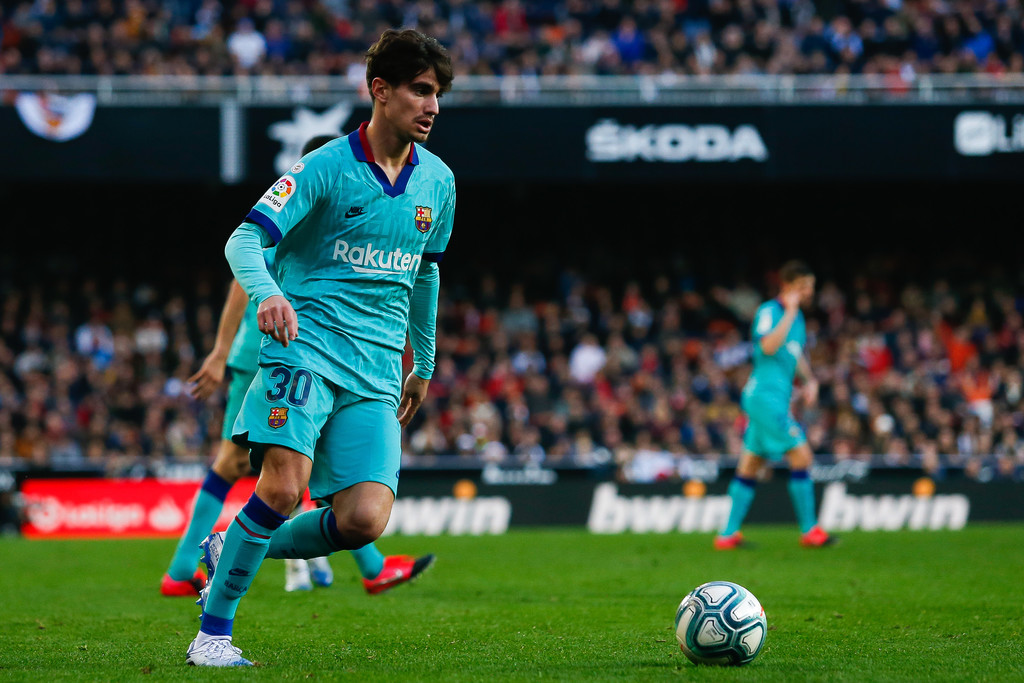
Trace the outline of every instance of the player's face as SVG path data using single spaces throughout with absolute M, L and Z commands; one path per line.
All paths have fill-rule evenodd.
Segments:
M 804 276 L 796 279 L 791 285 L 800 292 L 800 300 L 801 306 L 808 306 L 812 303 L 815 289 L 815 276 Z
M 388 95 L 386 103 L 386 117 L 400 139 L 405 142 L 423 143 L 427 140 L 435 118 L 439 112 L 439 98 L 440 88 L 434 70 L 430 68 L 410 81 L 388 89 Z

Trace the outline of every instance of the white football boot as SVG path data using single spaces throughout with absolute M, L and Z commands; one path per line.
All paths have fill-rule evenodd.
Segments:
M 285 559 L 285 592 L 306 591 L 311 591 L 313 587 L 311 577 L 310 570 L 306 560 L 302 559 Z
M 318 557 L 307 561 L 311 571 L 312 580 L 317 586 L 324 587 L 328 587 L 332 585 L 333 581 L 333 570 L 326 557 Z
M 240 656 L 242 650 L 232 645 L 231 636 L 206 636 L 200 633 L 190 644 L 187 653 L 187 665 L 194 666 L 229 667 L 238 666 L 253 666 L 252 662 Z
M 199 598 L 196 602 L 201 608 L 205 608 L 205 604 L 208 597 L 217 564 L 220 558 L 224 543 L 224 532 L 217 532 L 207 537 L 200 545 L 203 551 L 202 561 L 205 565 L 207 569 L 207 579 L 204 588 L 200 591 Z

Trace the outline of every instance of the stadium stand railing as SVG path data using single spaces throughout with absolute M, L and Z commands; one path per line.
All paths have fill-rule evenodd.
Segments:
M 670 74 L 643 76 L 459 76 L 456 88 L 446 96 L 446 105 L 552 106 L 713 104 L 850 104 L 886 102 L 930 104 L 980 102 L 1013 104 L 1024 102 L 1024 74 L 975 74 L 921 74 L 909 81 L 892 74 L 852 75 L 763 75 L 687 76 Z M 230 99 L 249 104 L 330 104 L 343 97 L 363 96 L 366 86 L 342 76 L 118 76 L 42 75 L 0 75 L 0 91 L 59 92 L 65 94 L 94 93 L 100 105 L 145 105 L 212 104 Z

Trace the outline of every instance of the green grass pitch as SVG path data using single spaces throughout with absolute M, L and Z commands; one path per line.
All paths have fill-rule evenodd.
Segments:
M 190 599 L 160 597 L 157 585 L 175 544 L 170 540 L 84 541 L 0 540 L 0 681 L 171 681 L 218 680 L 487 681 L 1024 681 L 1024 525 L 975 525 L 959 532 L 848 532 L 838 547 L 816 550 L 799 548 L 793 527 L 750 527 L 746 533 L 758 549 L 716 553 L 707 534 L 593 536 L 581 530 L 532 530 L 487 537 L 387 537 L 378 543 L 384 553 L 437 553 L 438 563 L 417 582 L 371 598 L 362 591 L 352 559 L 334 555 L 335 586 L 294 595 L 283 592 L 283 562 L 267 561 L 241 605 L 235 624 L 235 643 L 259 666 L 244 670 L 202 670 L 184 665 L 185 649 L 198 628 L 198 609 Z M 718 578 L 749 587 L 765 607 L 769 628 L 765 647 L 752 665 L 733 669 L 696 667 L 679 652 L 671 625 L 681 597 L 698 584 Z

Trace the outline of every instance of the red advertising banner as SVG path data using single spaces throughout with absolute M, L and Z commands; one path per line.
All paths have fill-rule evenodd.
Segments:
M 178 537 L 187 527 L 201 482 L 166 481 L 153 479 L 134 480 L 86 479 L 30 479 L 25 482 L 22 489 L 27 519 L 21 529 L 26 538 Z M 254 491 L 257 479 L 250 476 L 237 482 L 228 495 L 214 531 L 224 530 Z M 308 491 L 305 498 L 308 504 Z

